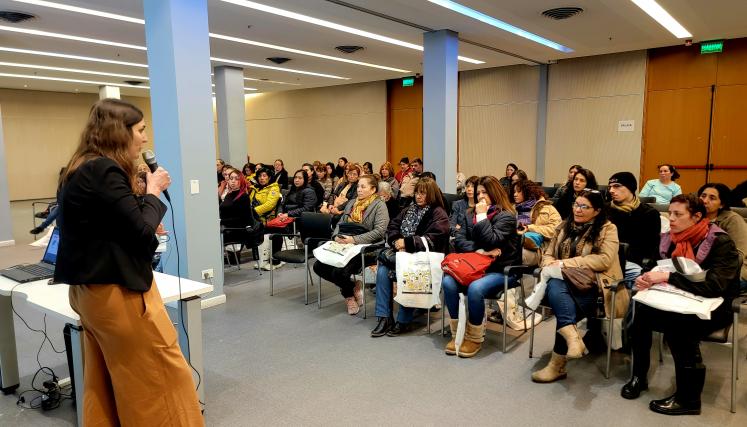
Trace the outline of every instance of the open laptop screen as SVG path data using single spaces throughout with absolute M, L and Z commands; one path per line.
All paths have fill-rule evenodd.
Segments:
M 56 261 L 59 243 L 59 229 L 55 228 L 50 239 L 42 261 L 49 264 L 55 265 Z

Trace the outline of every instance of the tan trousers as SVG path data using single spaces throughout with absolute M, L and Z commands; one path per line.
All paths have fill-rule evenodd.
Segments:
M 90 426 L 204 426 L 191 369 L 184 358 L 177 341 L 177 333 L 166 312 L 157 285 L 153 283 L 150 290 L 144 293 L 135 292 L 118 285 L 86 285 L 70 286 L 69 297 L 72 308 L 80 315 L 83 331 L 84 373 L 84 425 Z

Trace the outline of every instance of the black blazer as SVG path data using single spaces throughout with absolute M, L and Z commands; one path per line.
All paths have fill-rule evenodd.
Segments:
M 140 203 L 132 191 L 129 178 L 113 160 L 102 157 L 88 161 L 80 166 L 68 179 L 61 191 L 61 213 L 58 223 L 60 231 L 60 241 L 54 277 L 54 281 L 71 285 L 118 284 L 134 291 L 143 292 L 149 290 L 153 280 L 151 261 L 158 243 L 154 233 L 167 209 L 165 204 L 153 195 L 145 195 Z

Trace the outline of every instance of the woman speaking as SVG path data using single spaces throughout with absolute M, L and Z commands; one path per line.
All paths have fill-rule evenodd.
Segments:
M 156 230 L 167 209 L 158 197 L 171 183 L 168 173 L 162 168 L 147 174 L 146 194 L 139 202 L 133 191 L 136 172 L 136 159 L 147 140 L 142 112 L 131 104 L 115 99 L 103 99 L 94 104 L 76 150 L 62 179 L 60 235 L 61 239 L 54 280 L 70 285 L 69 297 L 72 308 L 79 314 L 83 328 L 84 368 L 84 419 L 86 425 L 149 425 L 200 426 L 204 424 L 192 375 L 178 345 L 176 332 L 166 312 L 151 270 L 151 260 L 158 243 L 155 237 Z

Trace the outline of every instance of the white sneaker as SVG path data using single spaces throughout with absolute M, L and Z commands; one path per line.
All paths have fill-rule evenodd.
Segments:
M 278 269 L 285 265 L 286 263 L 281 261 L 279 264 L 273 265 L 271 263 L 267 262 L 262 266 L 262 269 L 268 271 Z

